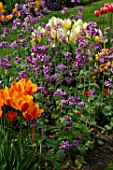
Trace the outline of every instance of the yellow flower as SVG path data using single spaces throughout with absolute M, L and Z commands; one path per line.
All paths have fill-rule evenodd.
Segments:
M 101 40 L 102 39 L 98 36 L 95 36 L 95 40 L 96 42 L 100 42 Z
M 99 67 L 100 72 L 104 71 L 106 66 L 106 64 L 101 64 Z
M 36 0 L 35 3 L 36 7 L 38 7 L 38 9 L 41 5 L 41 4 L 40 0 Z
M 69 19 L 65 19 L 63 22 L 63 27 L 67 30 L 71 28 L 72 21 Z
M 100 56 L 99 54 L 96 54 L 95 57 L 96 60 L 99 60 Z

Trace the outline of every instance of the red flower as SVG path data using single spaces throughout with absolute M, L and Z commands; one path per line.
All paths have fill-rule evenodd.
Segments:
M 110 90 L 108 89 L 110 88 L 106 88 L 104 91 L 105 94 L 108 95 Z
M 10 111 L 7 111 L 6 115 L 5 113 L 6 119 L 10 122 L 14 122 L 15 121 L 17 117 L 17 113 L 9 110 Z
M 85 94 L 88 98 L 90 95 L 90 91 L 86 91 Z
M 95 17 L 99 17 L 100 14 L 98 10 L 96 11 L 94 11 L 94 15 Z

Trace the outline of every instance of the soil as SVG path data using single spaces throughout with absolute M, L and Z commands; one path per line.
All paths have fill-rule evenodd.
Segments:
M 80 169 L 79 170 L 105 170 L 106 166 L 110 163 L 113 163 L 113 133 L 108 134 L 100 132 L 99 133 L 98 129 L 95 135 L 96 142 L 95 147 L 91 150 L 89 150 L 85 158 L 86 164 Z M 75 166 L 70 166 L 69 165 L 68 170 L 78 170 Z M 109 170 L 113 170 L 113 166 L 112 168 Z M 99 144 L 98 141 L 101 141 Z
M 85 159 L 87 163 L 87 165 L 86 166 L 82 166 L 84 167 L 80 170 L 104 170 L 108 164 L 112 162 L 113 164 L 113 133 L 112 136 L 106 135 L 103 136 L 104 138 L 98 140 L 103 140 L 104 142 L 104 146 L 99 146 L 97 144 L 91 152 L 90 150 L 86 157 Z
M 95 136 L 96 141 L 102 141 L 103 145 L 101 146 L 98 145 L 100 144 L 96 144 L 93 150 L 89 151 L 89 152 L 86 157 L 85 159 L 87 163 L 88 164 L 81 169 L 82 170 L 104 170 L 108 164 L 112 162 L 113 164 L 113 133 L 107 134 L 108 133 L 104 133 L 97 131 L 97 135 L 96 133 Z

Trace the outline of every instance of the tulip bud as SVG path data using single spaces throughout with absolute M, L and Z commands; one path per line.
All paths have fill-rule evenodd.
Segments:
M 94 15 L 95 17 L 99 17 L 100 14 L 98 10 L 96 11 L 94 11 Z

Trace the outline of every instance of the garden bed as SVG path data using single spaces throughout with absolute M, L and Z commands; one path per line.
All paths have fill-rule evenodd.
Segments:
M 104 1 L 99 1 L 87 6 L 80 6 L 77 8 L 64 8 L 60 11 L 50 13 L 46 15 L 47 9 L 43 0 L 34 3 L 16 4 L 10 15 L 5 15 L 6 8 L 0 2 L 0 12 L 2 12 L 0 17 L 2 29 L 0 35 L 0 131 L 1 135 L 0 140 L 0 169 L 9 170 L 15 169 L 20 170 L 28 169 L 33 170 L 41 170 L 45 169 L 50 170 L 104 170 L 109 163 L 113 161 L 113 145 L 112 141 L 113 137 L 113 54 L 112 17 L 113 4 L 104 4 Z M 108 26 L 110 23 L 110 29 Z M 91 15 L 92 19 L 89 17 Z

